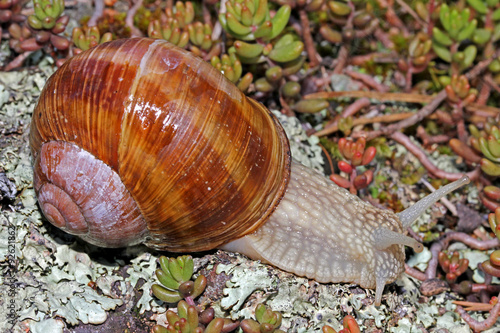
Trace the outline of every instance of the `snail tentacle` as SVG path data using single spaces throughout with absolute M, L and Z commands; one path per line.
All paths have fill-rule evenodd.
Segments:
M 422 252 L 423 248 L 423 245 L 414 239 L 410 237 L 394 231 L 388 229 L 384 227 L 380 227 L 375 230 L 373 234 L 374 240 L 373 246 L 379 250 L 384 250 L 394 245 L 402 245 L 412 247 L 416 253 Z
M 417 220 L 419 216 L 423 214 L 427 208 L 428 208 L 436 202 L 448 194 L 461 187 L 471 182 L 468 176 L 464 176 L 459 179 L 447 185 L 440 188 L 434 192 L 423 198 L 408 208 L 401 212 L 396 214 L 399 218 L 402 223 L 404 230 L 410 226 Z

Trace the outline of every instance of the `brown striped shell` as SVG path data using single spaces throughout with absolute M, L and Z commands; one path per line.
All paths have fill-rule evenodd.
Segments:
M 245 96 L 219 72 L 197 57 L 164 41 L 143 38 L 120 40 L 98 46 L 69 59 L 49 80 L 43 90 L 33 114 L 30 142 L 34 163 L 34 184 L 41 209 L 51 223 L 96 245 L 108 247 L 116 247 L 140 243 L 156 248 L 175 252 L 208 250 L 252 232 L 267 219 L 282 198 L 289 178 L 290 158 L 288 142 L 282 128 L 267 109 Z

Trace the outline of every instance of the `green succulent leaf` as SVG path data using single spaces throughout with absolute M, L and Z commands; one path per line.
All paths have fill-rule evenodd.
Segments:
M 437 43 L 433 43 L 433 49 L 437 56 L 443 60 L 449 63 L 451 63 L 452 59 L 451 53 L 449 49 Z
M 155 296 L 159 299 L 165 302 L 170 303 L 175 303 L 181 300 L 183 298 L 182 297 L 178 291 L 175 291 L 169 290 L 162 286 L 155 284 L 152 287 L 152 291 Z
M 296 59 L 292 61 L 282 65 L 283 71 L 283 76 L 287 77 L 288 76 L 297 73 L 302 67 L 305 61 L 305 56 L 301 55 L 303 56 L 300 56 Z
M 480 139 L 479 137 L 479 143 L 480 149 L 484 156 L 489 160 L 496 163 L 500 163 L 500 158 L 494 156 L 490 150 L 488 140 L 485 138 L 481 137 Z
M 464 68 L 466 68 L 470 67 L 473 63 L 476 57 L 477 53 L 477 49 L 475 45 L 469 45 L 464 51 L 464 58 L 462 64 Z
M 278 48 L 275 47 L 269 54 L 269 58 L 274 61 L 279 62 L 288 62 L 297 59 L 300 55 L 304 48 L 304 44 L 300 41 L 295 41 L 293 42 Z
M 264 38 L 268 39 L 271 36 L 273 28 L 272 30 L 272 28 L 273 26 L 271 21 L 265 21 L 255 30 L 253 34 L 255 38 Z
M 446 34 L 436 27 L 434 27 L 433 30 L 433 36 L 436 41 L 441 44 L 445 46 L 451 46 L 453 43 L 452 39 Z
M 481 170 L 487 174 L 491 176 L 497 177 L 500 176 L 500 167 L 499 165 L 488 160 L 483 158 L 481 161 Z
M 269 39 L 273 39 L 279 35 L 281 33 L 288 23 L 291 13 L 291 7 L 288 5 L 284 5 L 276 12 L 275 16 L 271 19 L 272 25 L 272 31 L 270 37 L 269 35 Z
M 183 259 L 182 276 L 182 281 L 186 281 L 190 280 L 193 274 L 194 268 L 194 264 L 193 260 L 191 256 L 183 256 L 184 260 Z
M 258 0 L 258 6 L 256 11 L 253 17 L 253 24 L 258 26 L 258 25 L 262 24 L 268 15 L 269 10 L 268 9 L 268 5 L 267 0 Z
M 274 90 L 275 87 L 268 81 L 263 77 L 258 79 L 254 82 L 255 88 L 256 90 L 262 92 L 269 92 L 273 90 Z
M 492 19 L 495 21 L 500 20 L 500 8 L 499 8 L 495 10 L 492 15 Z
M 30 15 L 27 20 L 29 25 L 34 29 L 37 30 L 42 29 L 42 22 L 38 17 L 34 15 Z
M 330 9 L 335 15 L 342 16 L 346 16 L 350 14 L 351 12 L 351 8 L 346 4 L 342 2 L 338 1 L 328 1 L 328 5 Z
M 264 46 L 261 44 L 254 43 L 252 44 L 241 41 L 236 41 L 234 44 L 234 48 L 236 52 L 237 55 L 240 56 L 248 58 L 252 58 L 260 56 L 262 53 Z
M 489 150 L 494 157 L 495 155 L 495 158 L 500 158 L 500 143 L 497 139 L 492 136 L 487 139 L 488 143 L 488 146 Z
M 293 105 L 292 109 L 300 113 L 315 113 L 320 111 L 328 107 L 329 106 L 329 102 L 327 100 L 323 99 L 309 99 L 305 100 L 301 100 Z
M 156 275 L 159 281 L 167 288 L 173 290 L 178 290 L 180 283 L 173 278 L 168 271 L 164 271 L 160 269 L 156 270 Z
M 207 284 L 207 280 L 204 275 L 199 275 L 194 282 L 193 290 L 191 296 L 193 298 L 195 298 L 199 296 L 205 289 Z
M 479 13 L 484 15 L 485 14 L 487 13 L 488 9 L 484 1 L 482 0 L 467 0 L 467 3 L 474 9 Z
M 492 31 L 488 29 L 480 28 L 481 29 L 476 29 L 472 37 L 472 40 L 475 44 L 482 45 L 489 41 L 492 35 Z
M 477 21 L 478 20 L 474 19 L 470 22 L 469 22 L 467 26 L 461 30 L 457 36 L 457 41 L 461 42 L 462 41 L 467 39 L 471 37 L 474 32 L 477 26 Z
M 228 12 L 225 16 L 226 16 L 226 19 L 227 25 L 231 32 L 233 32 L 238 35 L 246 35 L 252 32 L 252 27 L 248 26 L 245 26 L 237 20 L 237 18 L 232 14 Z
M 441 23 L 447 32 L 448 31 L 449 31 L 451 27 L 450 18 L 450 10 L 448 6 L 444 3 L 443 3 L 440 8 L 440 19 Z

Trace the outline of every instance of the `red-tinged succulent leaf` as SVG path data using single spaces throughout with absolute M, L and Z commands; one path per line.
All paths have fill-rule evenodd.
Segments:
M 450 263 L 448 255 L 444 252 L 439 252 L 438 257 L 438 261 L 440 265 L 445 272 L 448 272 Z
M 368 186 L 367 178 L 365 174 L 360 175 L 356 176 L 353 182 L 354 185 L 357 190 L 362 189 Z
M 467 96 L 467 97 L 463 99 L 462 104 L 464 106 L 466 106 L 472 103 L 476 100 L 477 95 L 472 93 L 468 95 Z
M 454 283 L 456 280 L 458 276 L 457 277 L 456 273 L 451 272 L 446 274 L 446 280 L 450 283 Z
M 348 173 L 346 174 L 351 174 L 351 173 L 353 170 L 352 166 L 348 163 L 344 161 L 339 161 L 338 164 L 339 169 L 343 172 Z
M 347 142 L 348 141 L 344 138 L 341 138 L 338 142 L 338 149 L 341 155 L 344 156 L 344 152 L 345 146 Z
M 500 266 L 493 266 L 489 260 L 487 260 L 481 264 L 482 270 L 486 273 L 496 277 L 500 277 Z
M 363 155 L 362 165 L 366 165 L 370 163 L 374 158 L 376 155 L 376 148 L 372 146 L 373 147 L 368 147 L 365 151 Z
M 500 267 L 500 250 L 496 250 L 490 254 L 490 262 L 493 266 Z
M 362 152 L 360 151 L 355 151 L 353 154 L 351 161 L 352 165 L 354 166 L 358 166 L 362 164 L 363 156 Z
M 449 141 L 449 144 L 452 150 L 458 155 L 471 162 L 475 163 L 479 163 L 481 160 L 481 156 L 480 156 L 470 147 L 466 144 L 459 140 L 455 138 Z
M 346 179 L 341 176 L 336 174 L 332 174 L 331 176 L 330 174 L 330 179 L 339 186 L 345 188 L 349 188 L 350 186 L 350 182 Z
M 356 143 L 357 149 L 355 149 L 361 152 L 364 151 L 364 150 L 366 146 L 366 139 L 363 137 L 362 137 L 358 139 Z
M 349 315 L 347 315 L 343 320 L 343 325 L 345 329 L 348 329 L 348 332 L 351 333 L 360 333 L 360 329 L 359 326 L 353 316 Z
M 493 186 L 489 185 L 491 186 L 486 186 L 483 190 L 484 194 L 490 199 L 492 200 L 499 201 L 500 199 L 500 188 Z
M 245 319 L 241 321 L 240 326 L 244 333 L 260 333 L 260 324 L 256 321 L 252 319 Z
M 337 333 L 337 331 L 330 326 L 328 325 L 326 325 L 322 327 L 322 332 L 325 333 Z
M 50 40 L 53 46 L 59 50 L 65 50 L 70 46 L 70 42 L 66 38 L 52 34 Z
M 460 101 L 458 97 L 456 95 L 454 90 L 451 85 L 447 85 L 445 88 L 445 91 L 447 95 L 447 98 L 453 103 L 457 103 Z
M 460 260 L 459 265 L 456 271 L 460 273 L 459 275 L 463 274 L 467 269 L 469 264 L 469 260 L 464 258 Z
M 370 184 L 372 182 L 373 178 L 373 171 L 371 170 L 367 170 L 362 174 L 366 176 L 366 180 L 367 184 Z
M 47 31 L 43 30 L 39 31 L 37 31 L 35 35 L 36 42 L 40 44 L 44 44 L 49 41 L 49 40 L 51 37 L 51 33 Z
M 480 196 L 482 202 L 484 206 L 488 209 L 492 211 L 494 211 L 498 208 L 500 208 L 500 204 L 489 199 L 484 196 Z
M 347 160 L 351 160 L 353 155 L 355 151 L 353 148 L 354 144 L 351 140 L 347 141 L 344 147 L 343 154 L 343 155 Z
M 41 45 L 37 43 L 35 38 L 33 37 L 20 42 L 20 48 L 25 51 L 34 51 L 38 50 L 42 48 L 42 45 Z

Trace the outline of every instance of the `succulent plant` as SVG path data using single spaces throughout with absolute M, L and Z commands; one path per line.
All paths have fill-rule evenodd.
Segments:
M 72 36 L 72 40 L 76 47 L 82 51 L 84 51 L 97 45 L 103 43 L 107 42 L 112 40 L 112 34 L 108 32 L 101 36 L 101 35 L 97 26 L 95 26 L 88 28 L 79 28 L 77 27 L 73 29 Z
M 476 126 L 472 124 L 469 126 L 469 130 L 472 135 L 470 142 L 473 148 L 477 151 L 483 154 L 484 158 L 482 158 L 480 163 L 482 171 L 491 176 L 500 177 L 500 130 L 494 120 L 490 119 L 485 123 L 484 130 L 479 131 Z
M 461 275 L 467 270 L 469 262 L 468 259 L 460 258 L 458 252 L 452 252 L 448 254 L 444 252 L 440 252 L 438 256 L 438 260 L 440 265 L 446 274 L 446 280 L 450 283 L 454 283 L 460 275 Z
M 191 300 L 197 297 L 202 293 L 206 286 L 207 281 L 203 275 L 199 275 L 194 282 L 190 280 L 193 274 L 194 264 L 191 256 L 186 255 L 175 258 L 168 258 L 164 256 L 160 257 L 159 261 L 161 269 L 156 269 L 156 275 L 161 284 L 162 285 L 156 284 L 151 287 L 154 295 L 161 300 L 168 303 L 176 303 L 183 299 L 189 299 Z
M 198 21 L 197 22 L 191 23 L 187 25 L 187 29 L 189 33 L 189 39 L 191 43 L 191 47 L 190 50 L 194 53 L 200 56 L 205 52 L 209 52 L 214 45 L 214 41 L 212 39 L 212 27 L 208 24 L 203 24 Z
M 169 19 L 162 25 L 159 20 L 155 20 L 151 21 L 148 27 L 148 36 L 154 38 L 161 38 L 166 40 L 173 44 L 183 48 L 186 47 L 189 41 L 189 33 L 181 29 L 177 20 L 175 19 Z
M 322 332 L 325 333 L 359 333 L 361 332 L 359 326 L 353 316 L 349 315 L 348 315 L 344 317 L 343 322 L 343 329 L 342 329 L 338 332 L 328 325 L 326 325 L 322 328 Z
M 21 23 L 25 21 L 26 17 L 21 14 L 22 4 L 23 4 L 22 0 L 2 0 L 0 3 L 0 41 L 2 37 L 2 25 L 12 23 Z
M 222 332 L 224 325 L 224 319 L 220 318 L 216 318 L 210 321 L 210 323 L 205 327 L 200 324 L 199 315 L 195 306 L 189 305 L 184 301 L 180 301 L 177 306 L 177 313 L 171 310 L 166 311 L 166 315 L 168 323 L 167 327 L 160 325 L 156 325 L 153 329 L 153 333 L 218 333 Z
M 476 89 L 471 88 L 468 80 L 464 75 L 460 75 L 454 74 L 451 78 L 450 84 L 446 85 L 445 89 L 447 96 L 449 102 L 456 105 L 459 104 L 462 106 L 466 106 L 471 103 L 475 100 L 478 93 Z
M 470 67 L 476 58 L 477 48 L 475 45 L 468 45 L 463 50 L 459 50 L 460 44 L 472 37 L 476 29 L 478 23 L 476 19 L 470 20 L 471 12 L 469 8 L 460 9 L 456 8 L 451 9 L 445 2 L 440 6 L 439 17 L 442 28 L 437 27 L 433 27 L 432 32 L 433 41 L 432 46 L 434 51 L 438 57 L 447 62 L 454 64 L 454 74 L 460 72 L 464 69 Z
M 229 79 L 232 82 L 236 84 L 241 91 L 246 91 L 252 82 L 254 76 L 250 73 L 246 73 L 243 77 L 241 77 L 243 69 L 241 63 L 236 56 L 234 52 L 230 52 L 229 55 L 224 54 L 220 57 L 214 55 L 211 60 L 211 64 L 217 69 L 223 73 L 225 77 Z
M 178 26 L 182 29 L 193 22 L 195 15 L 194 6 L 193 8 L 192 2 L 188 1 L 185 2 L 177 1 L 172 8 L 166 7 L 165 11 L 167 18 L 174 20 L 174 19 L 178 22 Z
M 281 326 L 282 316 L 280 312 L 273 311 L 262 304 L 258 304 L 256 308 L 255 313 L 256 320 L 250 319 L 246 319 L 241 322 L 240 326 L 244 333 L 285 333 L 278 328 Z
M 21 49 L 33 51 L 42 48 L 45 44 L 50 44 L 55 48 L 59 50 L 65 50 L 70 46 L 70 42 L 65 38 L 58 35 L 64 31 L 69 21 L 69 17 L 66 15 L 62 15 L 65 7 L 63 0 L 53 0 L 53 3 L 49 0 L 33 0 L 34 6 L 34 14 L 29 16 L 27 20 L 28 24 L 34 31 L 34 37 L 27 39 L 20 44 Z
M 494 213 L 490 213 L 488 216 L 488 221 L 492 230 L 497 238 L 500 239 L 500 208 L 496 208 Z M 498 193 L 500 193 L 500 189 L 497 188 Z M 500 260 L 498 263 L 499 263 L 500 266 Z M 497 260 L 494 261 L 497 262 Z
M 252 41 L 258 39 L 262 39 L 265 41 L 270 41 L 279 35 L 287 25 L 291 12 L 291 7 L 288 5 L 281 6 L 272 18 L 270 16 L 267 0 L 230 0 L 225 3 L 226 7 L 226 12 L 219 15 L 219 20 L 224 29 L 235 38 L 245 41 Z
M 330 175 L 331 180 L 341 187 L 349 189 L 351 193 L 357 193 L 357 190 L 367 187 L 373 179 L 373 170 L 366 170 L 361 174 L 357 175 L 357 167 L 369 164 L 374 158 L 376 154 L 376 147 L 370 147 L 366 148 L 366 141 L 363 137 L 355 141 L 341 138 L 338 143 L 338 151 L 345 160 L 339 161 L 338 164 L 340 171 L 346 174 L 347 178 L 341 175 L 335 174 Z

